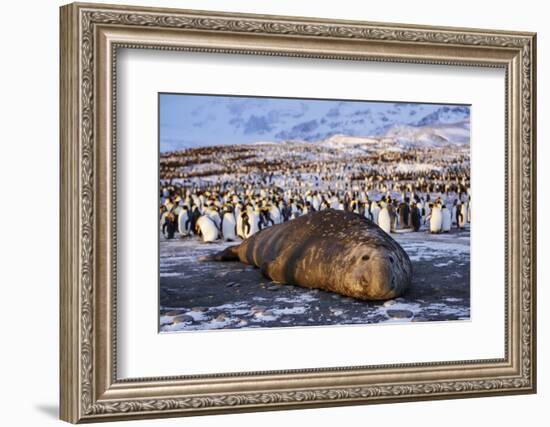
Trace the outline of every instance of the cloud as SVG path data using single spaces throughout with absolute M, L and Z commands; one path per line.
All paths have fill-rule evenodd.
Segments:
M 266 117 L 262 116 L 251 115 L 248 120 L 244 125 L 244 134 L 253 134 L 255 133 L 262 134 L 272 131 L 272 127 Z
M 369 115 L 371 114 L 371 110 L 369 109 L 362 109 L 364 110 L 359 110 L 355 111 L 352 115 L 354 116 L 358 116 Z
M 328 117 L 336 117 L 340 115 L 339 109 L 335 107 L 329 110 L 326 115 Z
M 315 135 L 310 134 L 319 127 L 319 122 L 315 119 L 308 121 L 299 123 L 291 128 L 290 131 L 286 130 L 280 132 L 275 135 L 275 137 L 283 139 L 296 139 L 311 140 Z
M 237 116 L 241 116 L 247 107 L 247 102 L 243 100 L 239 101 L 227 102 L 226 108 L 229 110 L 230 114 Z
M 235 117 L 235 118 L 230 119 L 228 123 L 236 128 L 239 128 L 244 125 L 244 121 L 243 119 L 239 117 Z
M 310 132 L 314 130 L 319 126 L 317 120 L 313 119 L 315 120 L 312 120 L 300 123 L 294 126 L 293 125 L 292 131 L 305 133 L 306 132 Z

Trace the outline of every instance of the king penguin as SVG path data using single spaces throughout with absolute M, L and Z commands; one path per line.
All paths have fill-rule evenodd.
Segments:
M 248 218 L 248 232 L 246 236 L 247 238 L 260 231 L 260 211 L 258 207 L 257 206 L 254 210 L 249 213 Z
M 431 209 L 430 216 L 430 232 L 433 233 L 440 233 L 442 229 L 443 218 L 442 217 L 442 212 L 441 208 L 439 204 L 434 204 L 433 208 Z
M 191 219 L 189 213 L 188 206 L 182 206 L 178 216 L 178 231 L 181 237 L 186 237 L 190 235 L 191 229 Z
M 224 241 L 233 241 L 237 240 L 236 231 L 236 220 L 234 214 L 230 207 L 226 207 L 222 218 L 221 225 L 222 236 Z
M 196 226 L 199 233 L 202 237 L 203 242 L 209 243 L 214 241 L 218 239 L 219 235 L 219 230 L 216 225 L 214 221 L 207 215 L 202 215 L 197 221 Z
M 280 224 L 282 221 L 281 215 L 281 211 L 280 210 L 276 204 L 272 204 L 269 209 L 269 213 L 272 220 L 274 224 Z
M 464 229 L 467 219 L 467 208 L 465 203 L 461 203 L 458 208 L 458 213 L 457 217 L 458 221 L 458 226 L 460 229 Z
M 391 232 L 392 224 L 392 220 L 387 206 L 384 202 L 383 206 L 378 215 L 378 224 L 385 232 L 389 234 Z
M 451 230 L 452 220 L 451 211 L 445 206 L 447 205 L 443 205 L 441 210 L 442 220 L 441 231 L 444 232 L 448 232 Z
M 370 209 L 371 211 L 372 219 L 375 224 L 377 224 L 379 223 L 379 219 L 380 209 L 379 203 L 375 202 L 373 202 Z

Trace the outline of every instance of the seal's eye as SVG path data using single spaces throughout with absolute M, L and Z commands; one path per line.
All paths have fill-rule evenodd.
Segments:
M 364 255 L 363 257 L 362 255 L 362 259 L 363 261 L 367 261 L 369 260 L 369 256 L 368 255 Z
M 389 256 L 389 259 L 392 264 L 394 263 L 394 258 L 391 256 Z

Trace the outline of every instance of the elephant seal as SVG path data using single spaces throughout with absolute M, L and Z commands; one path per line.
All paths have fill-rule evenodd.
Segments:
M 307 214 L 296 219 L 266 228 L 243 241 L 239 245 L 231 246 L 214 255 L 202 257 L 200 261 L 230 261 L 239 260 L 243 263 L 259 267 L 264 275 L 276 282 L 326 290 L 362 300 L 384 300 L 394 298 L 402 294 L 410 285 L 412 273 L 412 266 L 408 256 L 401 246 L 373 222 L 358 214 L 330 209 Z

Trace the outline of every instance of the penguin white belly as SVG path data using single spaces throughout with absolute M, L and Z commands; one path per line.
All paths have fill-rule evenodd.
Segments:
M 270 210 L 270 216 L 274 223 L 275 224 L 280 224 L 281 222 L 281 215 L 279 209 L 275 207 L 272 207 Z
M 178 218 L 178 231 L 181 236 L 188 236 L 190 233 L 190 224 L 189 217 L 187 211 L 182 210 L 179 215 Z
M 442 209 L 442 225 L 441 227 L 443 232 L 449 232 L 451 229 L 452 220 L 451 216 L 451 212 L 448 209 L 444 208 L 446 209 Z
M 467 210 L 465 204 L 461 205 L 461 209 L 460 212 L 461 214 L 458 219 L 458 224 L 460 228 L 465 228 L 465 226 L 467 218 Z
M 160 226 L 162 227 L 164 224 L 165 223 L 166 217 L 168 214 L 168 212 L 164 212 L 161 216 L 160 221 Z
M 249 217 L 250 228 L 248 233 L 246 236 L 247 238 L 251 236 L 259 231 L 259 217 L 256 213 L 252 213 Z
M 320 207 L 320 200 L 316 197 L 314 197 L 312 201 L 313 208 L 317 211 Z
M 207 216 L 201 216 L 197 221 L 197 225 L 200 229 L 202 236 L 203 242 L 212 242 L 218 239 L 218 229 L 212 219 Z
M 373 221 L 376 225 L 377 224 L 379 223 L 379 219 L 380 209 L 381 208 L 377 207 L 371 210 Z
M 210 219 L 215 223 L 216 227 L 220 228 L 221 222 L 220 216 L 219 216 L 217 212 L 210 212 L 207 214 Z
M 378 218 L 378 224 L 385 232 L 389 234 L 391 230 L 391 218 L 389 212 L 387 208 L 383 208 L 379 213 Z
M 237 237 L 235 233 L 236 225 L 235 217 L 232 213 L 226 212 L 223 218 L 222 230 L 223 240 L 226 241 L 231 241 L 236 240 Z
M 442 229 L 442 213 L 440 208 L 438 208 L 434 207 L 431 211 L 430 224 L 430 232 L 435 233 L 440 233 Z
M 245 231 L 244 228 L 244 224 L 243 220 L 241 216 L 238 216 L 236 221 L 237 227 L 237 234 L 240 238 L 245 239 L 246 237 Z

